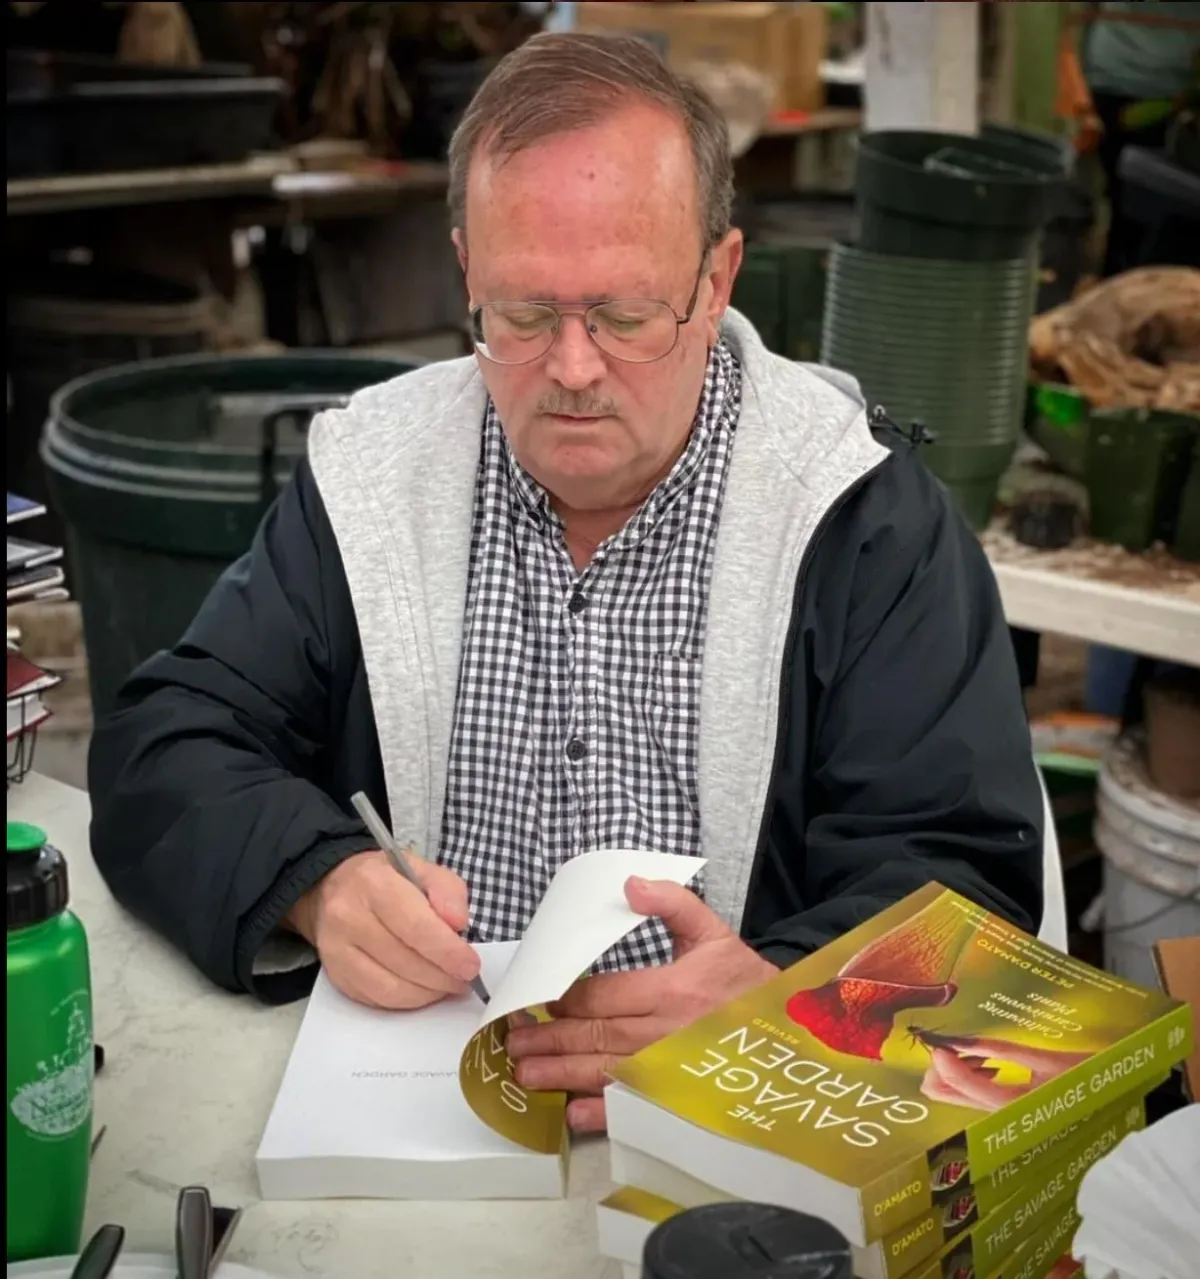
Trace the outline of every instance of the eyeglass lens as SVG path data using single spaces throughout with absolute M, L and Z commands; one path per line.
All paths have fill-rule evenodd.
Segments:
M 639 299 L 595 304 L 582 313 L 588 334 L 600 349 L 615 358 L 629 362 L 651 362 L 667 355 L 678 340 L 678 324 L 674 311 L 665 303 Z M 554 342 L 560 322 L 559 313 L 550 305 L 522 302 L 497 302 L 483 305 L 473 313 L 473 338 L 482 355 L 498 363 L 515 364 L 531 362 L 546 354 Z

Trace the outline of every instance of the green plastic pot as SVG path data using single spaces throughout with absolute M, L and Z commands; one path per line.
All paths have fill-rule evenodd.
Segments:
M 1179 558 L 1193 562 L 1200 562 L 1200 431 L 1198 434 L 1192 453 L 1190 468 L 1181 499 L 1172 550 Z
M 1190 462 L 1200 427 L 1200 420 L 1189 415 L 1146 409 L 1094 410 L 1090 416 L 1084 475 L 1088 492 L 1090 530 L 1093 536 L 1139 553 L 1157 540 L 1174 542 Z
M 990 521 L 995 507 L 1001 479 L 1011 460 L 1015 447 L 1015 442 L 986 445 L 964 445 L 939 440 L 921 447 L 921 455 L 924 462 L 950 493 L 963 517 L 974 530 L 981 531 Z
M 750 319 L 769 349 L 795 360 L 814 361 L 819 359 L 826 284 L 826 265 L 830 247 L 829 242 L 816 240 L 811 243 L 757 243 L 748 245 L 741 269 L 733 291 L 732 304 Z
M 857 142 L 856 185 L 860 227 L 859 244 L 865 250 L 897 256 L 977 261 L 1034 258 L 1039 233 L 1052 216 L 1055 201 L 1066 177 L 1060 157 L 1029 146 L 1025 141 L 934 132 L 887 130 L 863 134 Z
M 731 304 L 750 321 L 769 350 L 778 354 L 783 354 L 784 334 L 784 305 L 781 269 L 777 252 L 770 247 L 751 244 L 747 248 L 731 295 Z
M 1054 166 L 1064 178 L 1069 178 L 1075 168 L 1076 153 L 1072 139 L 1068 136 L 1026 126 L 982 123 L 979 135 L 982 140 L 1001 143 L 1017 151 L 1025 151 L 1036 164 Z
M 831 253 L 822 342 L 822 361 L 857 375 L 871 400 L 882 403 L 896 420 L 923 422 L 943 443 L 1011 448 L 1022 419 L 1026 382 L 1028 320 L 1032 304 L 1033 279 L 1024 262 L 963 262 L 925 258 L 901 259 L 838 244 Z
M 872 401 L 882 403 L 897 420 L 920 420 L 941 438 L 980 443 L 1013 442 L 1019 430 L 1024 390 L 1022 373 L 997 370 L 987 377 L 963 378 L 953 357 L 944 357 L 927 369 L 917 369 L 912 360 L 889 361 L 867 343 L 857 344 L 840 335 L 823 346 L 823 362 L 856 375 Z
M 1025 425 L 1027 433 L 1047 454 L 1058 468 L 1074 479 L 1083 480 L 1085 476 L 1088 440 L 1090 431 L 1090 407 L 1086 399 L 1073 387 L 1055 384 L 1031 383 L 1028 389 Z
M 779 246 L 783 269 L 784 314 L 784 338 L 783 353 L 795 361 L 819 361 L 829 258 L 831 246 L 828 242 L 814 241 L 809 243 L 798 242 Z

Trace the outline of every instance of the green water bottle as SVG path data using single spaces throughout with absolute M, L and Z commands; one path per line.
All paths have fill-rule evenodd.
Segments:
M 37 826 L 7 823 L 7 1261 L 73 1254 L 78 1250 L 82 1232 L 90 1158 L 94 1064 L 91 992 L 87 941 L 81 922 L 67 909 L 68 886 L 66 861 Z

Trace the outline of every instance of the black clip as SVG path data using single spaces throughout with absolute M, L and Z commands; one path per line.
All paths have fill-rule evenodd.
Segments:
M 915 448 L 923 444 L 936 442 L 936 434 L 919 421 L 915 420 L 910 423 L 907 435 L 909 443 Z

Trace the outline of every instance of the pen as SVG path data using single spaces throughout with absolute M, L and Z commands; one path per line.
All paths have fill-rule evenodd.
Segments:
M 416 888 L 428 900 L 428 895 L 403 853 L 365 793 L 360 791 L 352 796 L 351 802 L 370 832 L 397 871 Z M 489 1002 L 490 996 L 480 976 L 476 976 L 468 983 L 484 1004 Z

